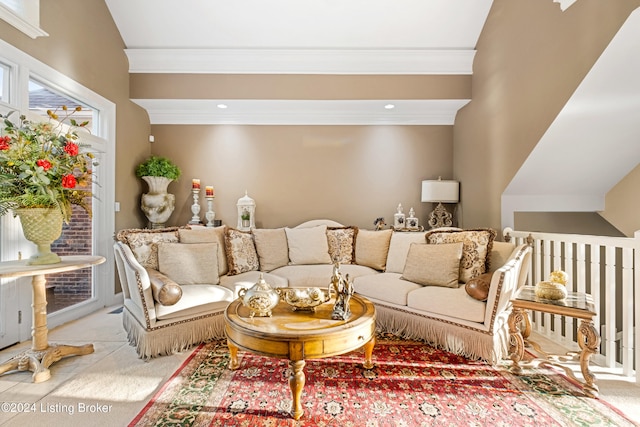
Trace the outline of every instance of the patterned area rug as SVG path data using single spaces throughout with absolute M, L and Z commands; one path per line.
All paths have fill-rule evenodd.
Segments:
M 503 367 L 494 367 L 482 362 L 469 360 L 415 341 L 405 341 L 386 335 L 378 339 L 374 352 L 375 367 L 369 371 L 362 367 L 363 353 L 358 351 L 341 356 L 308 361 L 305 367 L 306 381 L 302 398 L 305 413 L 299 421 L 294 421 L 289 415 L 291 392 L 288 385 L 288 361 L 239 352 L 241 367 L 236 371 L 227 370 L 229 355 L 224 341 L 214 342 L 198 347 L 183 365 L 129 425 L 136 426 L 337 426 L 345 427 L 376 426 L 631 426 L 636 425 L 602 400 L 584 397 L 576 384 L 554 370 L 542 368 L 528 370 L 521 376 L 512 375 Z

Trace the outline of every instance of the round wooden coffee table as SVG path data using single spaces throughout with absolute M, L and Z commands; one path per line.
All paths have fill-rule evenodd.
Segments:
M 305 381 L 304 367 L 306 359 L 322 358 L 343 354 L 364 347 L 364 368 L 369 369 L 373 367 L 372 354 L 375 343 L 375 309 L 372 303 L 363 297 L 354 295 L 350 300 L 351 317 L 347 321 L 331 319 L 334 299 L 317 307 L 314 311 L 293 311 L 292 307 L 281 301 L 272 311 L 272 317 L 251 317 L 249 309 L 243 305 L 240 299 L 233 301 L 225 311 L 225 327 L 230 354 L 229 368 L 235 370 L 239 368 L 237 356 L 238 349 L 265 356 L 288 359 L 290 367 L 289 383 L 292 394 L 291 416 L 297 421 L 303 414 L 301 396 Z

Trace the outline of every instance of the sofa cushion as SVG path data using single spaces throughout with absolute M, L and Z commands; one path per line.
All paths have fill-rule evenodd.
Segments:
M 267 272 L 277 268 L 288 264 L 289 260 L 287 237 L 284 228 L 276 229 L 255 229 L 252 231 L 254 238 L 256 250 L 259 260 L 260 270 Z
M 422 287 L 421 285 L 401 279 L 401 274 L 395 273 L 379 273 L 381 274 L 368 275 L 355 278 L 353 285 L 355 292 L 369 298 L 394 304 L 406 306 L 408 294 L 413 291 Z
M 305 228 L 285 228 L 288 246 L 290 264 L 294 265 L 307 264 L 331 264 L 331 259 L 329 255 L 329 250 L 327 236 L 327 226 L 322 225 L 320 226 Z
M 179 238 L 181 243 L 218 243 L 219 247 L 218 254 L 218 266 L 219 274 L 222 275 L 227 274 L 228 269 L 225 247 L 225 225 L 218 227 L 199 227 L 179 229 L 178 232 Z
M 178 242 L 178 227 L 165 228 L 152 230 L 148 229 L 128 229 L 119 231 L 116 235 L 116 240 L 128 245 L 136 259 L 143 267 L 158 270 L 158 256 L 157 245 L 161 242 Z
M 510 259 L 511 255 L 516 247 L 515 243 L 496 241 L 494 240 L 491 251 L 490 256 L 490 267 L 488 271 L 494 271 L 504 265 Z
M 431 286 L 458 287 L 458 279 L 463 242 L 457 243 L 433 245 L 426 244 L 412 243 L 408 252 L 406 263 L 401 278 L 410 281 L 427 286 Z
M 254 271 L 259 269 L 259 261 L 254 242 L 253 236 L 251 232 L 246 232 L 228 227 L 225 231 L 225 248 L 227 257 L 228 271 L 227 275 L 235 275 L 249 271 Z
M 272 271 L 271 273 L 287 279 L 289 287 L 319 287 L 324 288 L 328 287 L 333 270 L 332 264 L 318 264 L 316 265 L 291 265 L 282 267 Z M 354 279 L 360 276 L 378 274 L 376 270 L 368 267 L 354 264 L 345 264 L 340 266 L 340 270 L 344 278 L 348 274 L 350 279 Z
M 429 286 L 409 292 L 407 299 L 407 306 L 414 309 L 419 310 L 438 315 L 480 323 L 484 321 L 486 308 L 486 303 L 479 301 L 468 296 L 463 286 L 456 288 L 437 287 Z
M 465 289 L 468 295 L 475 299 L 482 301 L 486 301 L 488 297 L 490 286 L 492 279 L 493 273 L 484 273 L 470 280 L 465 284 Z
M 330 257 L 333 263 L 336 261 L 342 264 L 353 264 L 355 256 L 355 244 L 358 228 L 356 227 L 349 226 L 347 227 L 328 227 L 326 232 L 327 236 Z
M 218 243 L 200 243 L 194 244 L 172 243 L 158 243 L 158 270 L 176 282 L 181 285 L 190 284 L 215 284 L 219 283 L 217 256 L 218 247 Z
M 412 243 L 425 243 L 425 232 L 393 232 L 390 242 L 386 264 L 386 272 L 402 273 L 404 269 L 409 248 Z
M 162 305 L 168 306 L 177 303 L 182 296 L 182 289 L 180 285 L 165 275 L 156 270 L 149 268 L 146 269 L 149 276 L 153 297 L 156 302 Z
M 356 251 L 355 255 L 357 264 L 367 266 L 382 271 L 385 269 L 389 246 L 393 230 L 389 229 L 379 231 L 363 230 L 359 230 L 356 239 Z
M 164 306 L 159 304 L 155 304 L 156 316 L 158 320 L 171 320 L 184 319 L 189 320 L 194 317 L 201 314 L 208 314 L 217 311 L 223 311 L 233 299 L 233 292 L 219 285 L 183 285 L 183 297 L 176 304 L 169 306 Z
M 484 273 L 490 269 L 490 255 L 496 234 L 495 230 L 489 229 L 474 229 L 459 231 L 455 230 L 433 231 L 427 232 L 426 237 L 427 243 L 435 244 L 463 242 L 463 252 L 460 264 L 460 275 L 459 280 L 464 283 L 472 278 Z
M 220 276 L 220 285 L 232 291 L 237 298 L 237 287 L 250 288 L 258 282 L 261 274 L 262 274 L 265 281 L 274 288 L 279 287 L 288 287 L 288 282 L 286 278 L 275 275 L 271 273 L 267 273 L 258 271 L 251 271 L 233 275 Z

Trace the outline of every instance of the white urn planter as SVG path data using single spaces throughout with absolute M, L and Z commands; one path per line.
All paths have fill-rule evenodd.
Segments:
M 142 179 L 147 183 L 149 188 L 148 193 L 143 194 L 141 200 L 141 208 L 148 219 L 150 223 L 150 228 L 160 228 L 164 227 L 175 208 L 175 195 L 167 193 L 167 187 L 173 180 L 165 177 L 147 176 L 142 176 Z

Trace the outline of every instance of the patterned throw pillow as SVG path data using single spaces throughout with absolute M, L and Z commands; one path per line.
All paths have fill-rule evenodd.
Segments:
M 236 275 L 245 272 L 259 270 L 259 261 L 254 242 L 253 236 L 251 232 L 245 232 L 232 228 L 225 229 L 225 247 L 227 256 L 228 270 L 228 275 Z
M 144 267 L 158 270 L 158 243 L 175 243 L 179 241 L 178 236 L 178 227 L 167 228 L 151 230 L 147 229 L 128 229 L 118 232 L 115 239 L 129 246 L 138 262 Z
M 327 237 L 329 248 L 329 252 L 332 262 L 337 261 L 342 264 L 353 264 L 355 257 L 355 246 L 356 236 L 358 231 L 357 227 L 350 226 L 348 227 L 327 227 Z
M 450 230 L 434 231 L 426 233 L 426 242 L 432 244 L 452 243 L 463 242 L 463 248 L 462 258 L 460 262 L 460 275 L 459 280 L 464 283 L 490 270 L 490 258 L 493 242 L 496 236 L 496 231 L 491 229 L 473 229 L 469 230 Z

